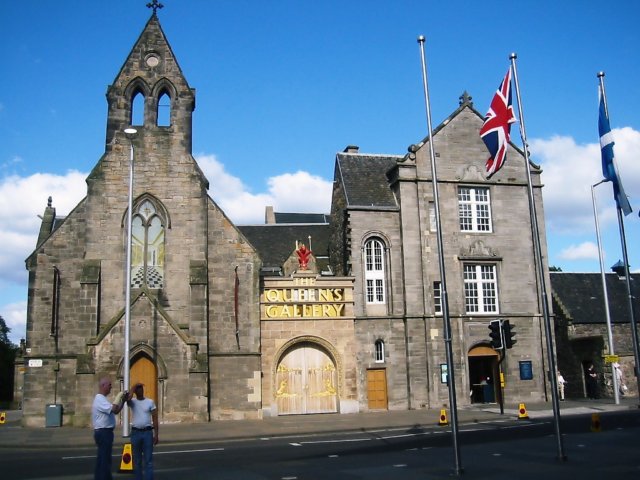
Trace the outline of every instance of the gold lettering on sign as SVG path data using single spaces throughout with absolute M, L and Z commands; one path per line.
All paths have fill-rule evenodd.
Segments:
M 334 318 L 344 316 L 345 310 L 345 288 L 298 288 L 302 287 L 313 287 L 316 279 L 295 278 L 293 286 L 281 288 L 265 288 L 262 301 L 265 305 L 264 314 L 266 318 L 281 318 L 285 319 L 304 318 Z

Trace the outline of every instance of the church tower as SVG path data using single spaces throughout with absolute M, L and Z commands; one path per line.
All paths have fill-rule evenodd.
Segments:
M 54 399 L 64 407 L 64 423 L 89 424 L 90 410 L 98 379 L 110 375 L 116 392 L 131 387 L 124 384 L 126 292 L 130 291 L 130 383 L 144 382 L 146 395 L 156 400 L 161 421 L 196 422 L 228 417 L 239 418 L 259 416 L 261 407 L 259 297 L 260 256 L 208 195 L 209 183 L 192 155 L 192 116 L 195 106 L 195 90 L 189 86 L 161 27 L 153 1 L 151 16 L 106 94 L 108 105 L 105 151 L 87 178 L 87 195 L 66 218 L 57 218 L 51 201 L 47 206 L 36 249 L 27 260 L 29 283 L 26 362 L 34 358 L 46 368 L 26 368 L 24 379 L 24 423 L 41 426 L 45 405 Z M 131 261 L 127 263 L 130 158 L 133 158 Z M 123 130 L 133 126 L 137 133 L 127 136 Z

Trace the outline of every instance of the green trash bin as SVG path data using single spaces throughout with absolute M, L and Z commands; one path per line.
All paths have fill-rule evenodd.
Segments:
M 45 427 L 62 427 L 62 404 L 47 404 L 45 412 Z

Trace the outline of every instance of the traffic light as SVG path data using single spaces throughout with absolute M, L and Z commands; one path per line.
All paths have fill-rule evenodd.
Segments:
M 496 349 L 503 349 L 502 338 L 502 327 L 501 320 L 491 320 L 488 327 L 490 330 L 491 346 Z
M 512 348 L 515 343 L 517 343 L 517 340 L 515 340 L 516 333 L 514 329 L 510 324 L 509 320 L 504 320 L 502 324 L 503 331 L 504 333 L 504 337 L 505 347 L 508 349 Z

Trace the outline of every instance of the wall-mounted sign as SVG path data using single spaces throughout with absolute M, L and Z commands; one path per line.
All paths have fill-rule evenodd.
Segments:
M 533 378 L 532 365 L 532 361 L 520 361 L 519 363 L 520 377 L 521 380 L 532 380 Z
M 28 366 L 31 367 L 42 367 L 43 365 L 43 360 L 41 359 L 29 359 L 28 362 Z
M 332 278 L 327 279 L 311 277 L 298 277 L 291 279 L 270 279 L 266 281 L 261 297 L 262 311 L 262 318 L 266 320 L 277 319 L 324 319 L 343 318 L 352 315 L 353 295 L 352 281 Z

